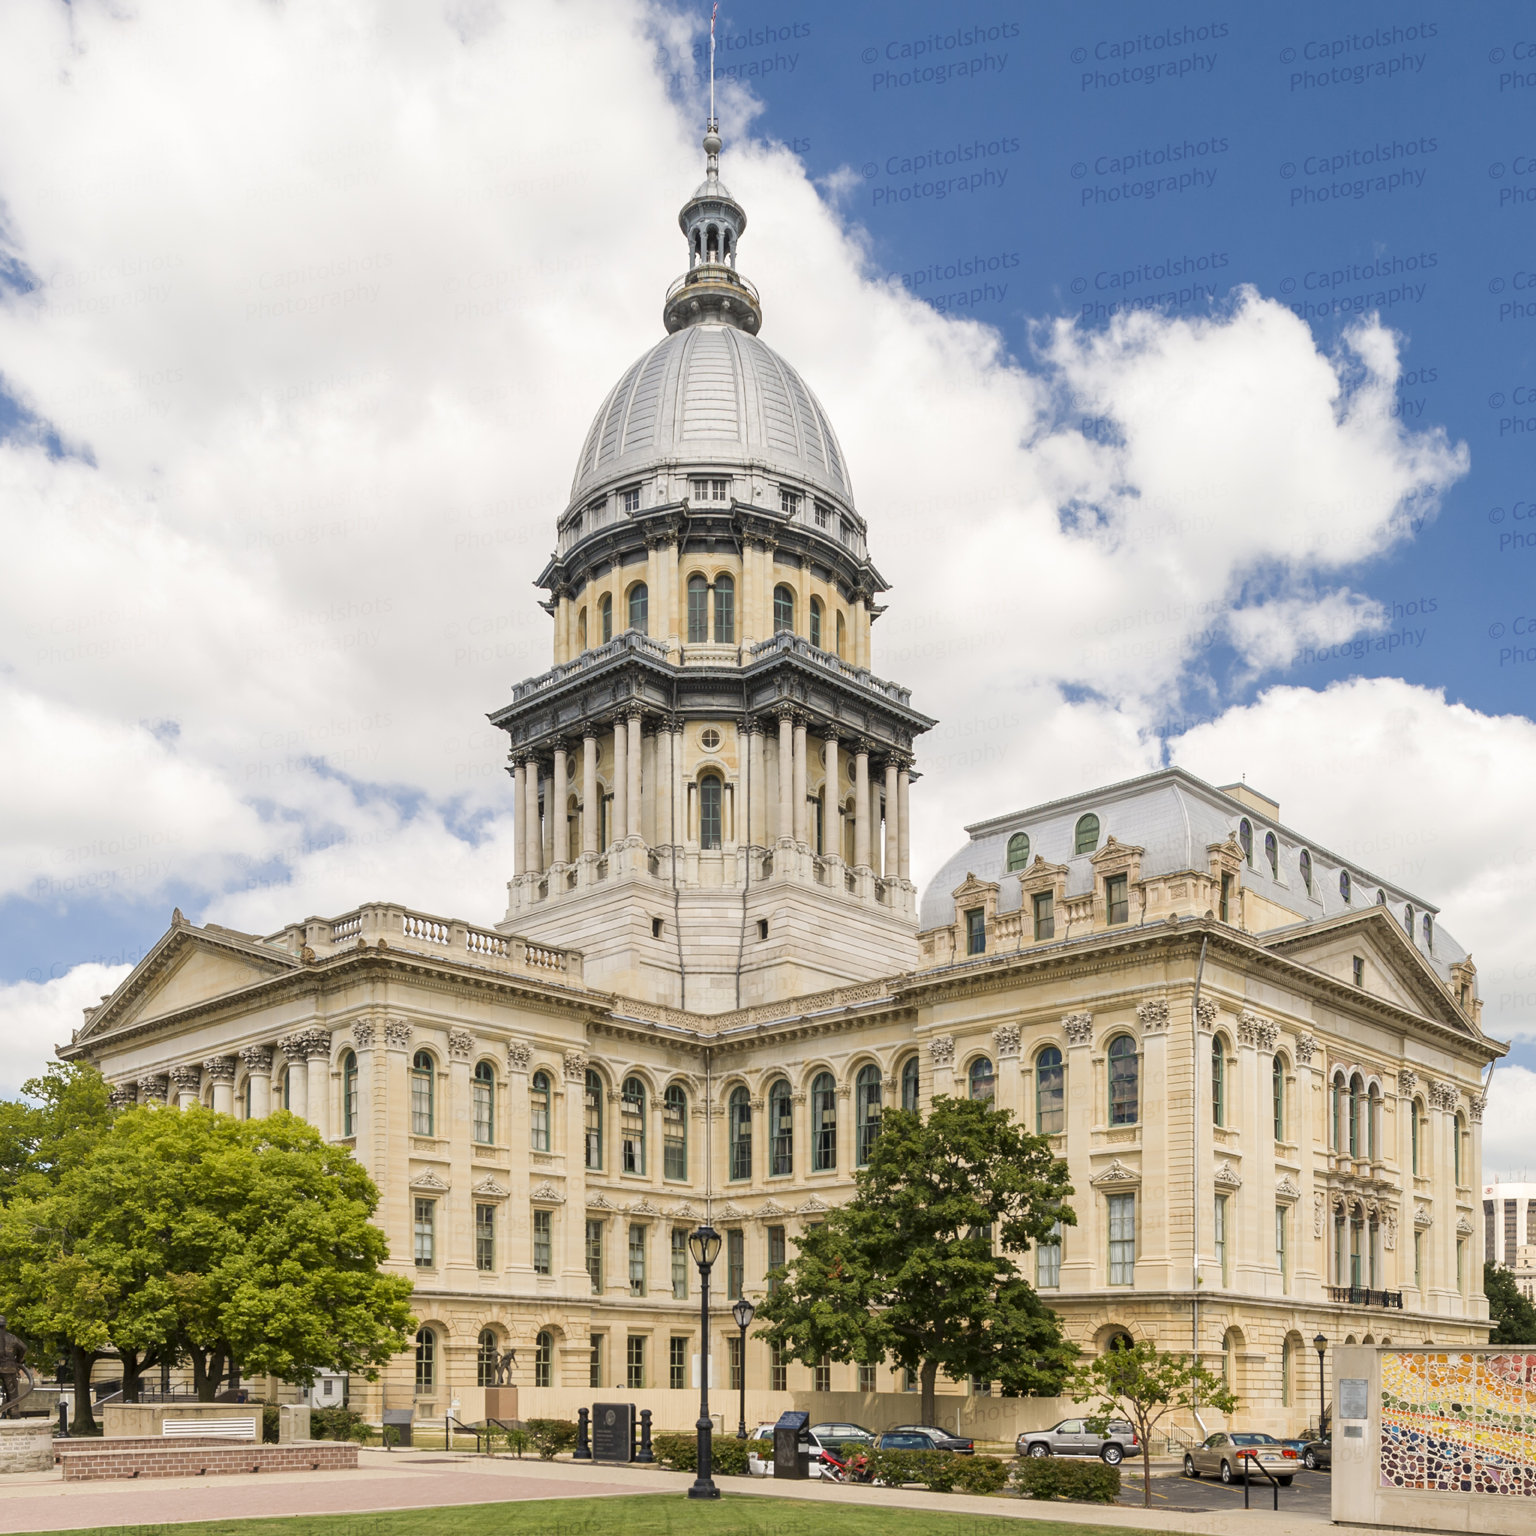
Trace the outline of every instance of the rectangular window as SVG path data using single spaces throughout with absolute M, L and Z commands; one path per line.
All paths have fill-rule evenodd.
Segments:
M 966 911 L 965 916 L 968 955 L 984 954 L 986 946 L 985 913 L 984 909 L 973 909 Z
M 1414 1282 L 1416 1288 L 1423 1290 L 1423 1234 L 1415 1231 L 1413 1241 Z
M 644 1297 L 647 1293 L 646 1254 L 647 1226 L 643 1224 L 631 1224 L 629 1228 L 629 1294 L 634 1297 Z
M 1048 1240 L 1042 1242 L 1036 1247 L 1037 1288 L 1048 1288 L 1059 1287 L 1060 1281 L 1062 1226 L 1058 1220 L 1051 1230 Z
M 732 1300 L 740 1299 L 743 1293 L 744 1279 L 744 1233 L 741 1228 L 727 1230 L 727 1299 Z
M 825 1354 L 813 1369 L 813 1380 L 812 1391 L 819 1393 L 827 1393 L 831 1391 L 831 1384 L 830 1361 Z
M 1355 956 L 1352 960 L 1353 980 L 1354 986 L 1363 988 L 1364 980 L 1364 962 L 1362 957 Z
M 645 1161 L 645 1131 L 646 1101 L 642 1093 L 638 1095 L 626 1091 L 620 1098 L 620 1117 L 621 1160 L 623 1172 L 642 1175 L 646 1172 Z
M 1466 1288 L 1465 1265 L 1466 1243 L 1465 1239 L 1458 1237 L 1456 1244 L 1456 1283 L 1458 1292 L 1465 1295 Z
M 477 1271 L 490 1272 L 495 1269 L 495 1206 L 488 1204 L 475 1204 L 475 1246 Z
M 1118 925 L 1127 923 L 1129 914 L 1128 891 L 1128 875 L 1115 875 L 1107 878 L 1105 883 L 1106 893 L 1106 920 L 1109 925 Z
M 600 1388 L 603 1384 L 603 1345 L 604 1335 L 596 1334 L 591 1335 L 589 1363 L 589 1387 Z
M 768 1264 L 767 1290 L 770 1295 L 778 1294 L 781 1282 L 773 1272 L 786 1266 L 786 1229 L 782 1226 L 771 1226 L 767 1228 Z
M 866 1393 L 874 1393 L 877 1389 L 877 1367 L 873 1365 L 860 1364 L 857 1369 L 857 1390 Z
M 640 491 L 637 487 L 624 490 L 621 494 L 622 502 L 622 509 L 625 514 L 634 514 L 640 510 Z
M 412 1135 L 428 1137 L 433 1136 L 432 1090 L 433 1086 L 431 1070 L 413 1069 L 411 1077 Z
M 904 1369 L 902 1373 L 902 1392 L 915 1392 L 918 1388 L 916 1374 L 910 1369 Z
M 798 514 L 800 499 L 799 494 L 781 486 L 780 495 L 780 504 L 781 512 L 792 517 Z
M 1341 1215 L 1336 1218 L 1334 1225 L 1335 1242 L 1334 1285 L 1344 1286 L 1344 1269 L 1346 1249 L 1346 1231 L 1344 1219 Z
M 435 1263 L 435 1216 L 436 1200 L 417 1198 L 414 1202 L 414 1235 L 415 1265 L 419 1268 L 433 1268 Z
M 1230 922 L 1230 902 L 1232 886 L 1232 875 L 1224 873 L 1221 877 L 1219 905 L 1219 917 L 1222 922 Z
M 1033 896 L 1034 937 L 1037 942 L 1054 939 L 1054 897 L 1052 892 L 1041 892 Z
M 773 1344 L 770 1348 L 770 1391 L 783 1392 L 787 1390 L 787 1369 L 779 1346 Z
M 1129 1193 L 1108 1196 L 1109 1238 L 1109 1283 L 1113 1285 L 1132 1285 L 1134 1280 L 1135 1248 L 1135 1195 Z
M 830 525 L 832 514 L 832 508 L 823 502 L 817 501 L 814 505 L 815 525 L 826 530 Z
M 592 1294 L 603 1294 L 603 1221 L 589 1219 L 586 1223 L 586 1241 L 585 1248 L 586 1266 L 591 1282 Z
M 675 1300 L 686 1300 L 688 1296 L 688 1270 L 689 1256 L 687 1246 L 687 1231 L 680 1227 L 673 1227 L 671 1233 L 671 1269 L 672 1291 Z
M 728 1369 L 728 1391 L 739 1392 L 742 1387 L 742 1340 L 739 1333 L 726 1338 Z
M 482 1145 L 494 1144 L 493 1110 L 494 1092 L 492 1082 L 476 1079 L 472 1084 L 473 1110 L 473 1133 L 475 1142 Z
M 1214 1251 L 1220 1276 L 1220 1283 L 1224 1288 L 1230 1285 L 1228 1254 L 1228 1238 L 1227 1229 L 1229 1202 L 1229 1196 L 1219 1193 L 1215 1198 L 1214 1229 Z
M 584 1088 L 585 1166 L 590 1169 L 602 1169 L 602 1137 L 603 1090 L 601 1081 L 592 1074 L 587 1074 L 591 1079 Z
M 552 1213 L 547 1210 L 534 1210 L 533 1215 L 533 1266 L 535 1274 L 546 1275 L 551 1274 L 552 1232 Z
M 689 1339 L 675 1336 L 669 1339 L 669 1386 L 671 1390 L 685 1390 L 687 1386 L 687 1357 Z
M 847 546 L 851 548 L 857 548 L 857 530 L 856 525 L 846 518 L 841 518 L 840 523 L 840 539 Z
M 633 1390 L 645 1389 L 645 1337 L 632 1335 L 627 1337 L 626 1382 L 627 1388 Z
M 1280 1272 L 1283 1294 L 1290 1294 L 1290 1259 L 1287 1239 L 1288 1213 L 1286 1206 L 1276 1206 L 1275 1213 L 1275 1239 L 1277 1264 Z
M 680 1180 L 687 1179 L 686 1102 L 680 1091 L 663 1100 L 663 1132 L 664 1178 Z

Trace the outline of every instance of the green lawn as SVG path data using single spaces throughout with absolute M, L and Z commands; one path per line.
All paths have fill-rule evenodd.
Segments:
M 679 1495 L 648 1495 L 590 1499 L 548 1500 L 343 1515 L 221 1521 L 188 1525 L 134 1526 L 134 1536 L 286 1536 L 824 1536 L 1044 1536 L 1127 1536 L 1126 1528 L 1001 1518 L 984 1512 L 956 1514 L 863 1506 L 838 1507 L 827 1503 L 727 1494 L 718 1502 L 691 1502 Z M 70 1536 L 122 1536 L 121 1526 L 74 1532 Z

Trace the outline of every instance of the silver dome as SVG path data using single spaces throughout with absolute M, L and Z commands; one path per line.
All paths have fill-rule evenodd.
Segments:
M 842 451 L 824 409 L 793 367 L 754 335 L 726 324 L 693 324 L 666 337 L 633 364 L 598 410 L 583 447 L 572 489 L 572 504 L 578 504 L 599 488 L 665 461 L 694 465 L 758 463 L 796 483 L 828 491 L 851 507 L 852 493 Z

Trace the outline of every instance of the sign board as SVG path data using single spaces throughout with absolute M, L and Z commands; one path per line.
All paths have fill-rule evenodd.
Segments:
M 782 1413 L 774 1428 L 774 1479 L 803 1480 L 809 1478 L 809 1453 L 810 1447 L 808 1427 L 810 1415 L 805 1411 L 789 1410 Z
M 592 1452 L 594 1461 L 616 1463 L 629 1463 L 633 1458 L 634 1428 L 634 1410 L 632 1404 L 595 1404 L 592 1411 Z
M 1368 1418 L 1369 1382 L 1367 1378 L 1341 1378 L 1338 1383 L 1339 1407 L 1339 1418 L 1345 1420 L 1364 1420 Z

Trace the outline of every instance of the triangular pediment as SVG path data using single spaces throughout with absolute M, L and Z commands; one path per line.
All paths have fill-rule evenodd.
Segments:
M 982 899 L 989 895 L 995 898 L 999 889 L 998 883 L 981 880 L 972 872 L 968 872 L 964 881 L 951 894 L 956 903 L 971 900 Z

